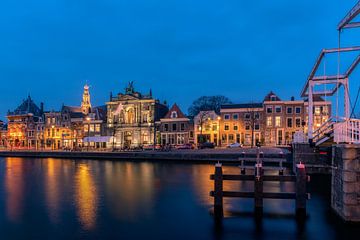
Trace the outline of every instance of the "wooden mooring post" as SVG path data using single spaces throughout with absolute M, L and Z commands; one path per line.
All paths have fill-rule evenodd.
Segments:
M 264 175 L 264 169 L 262 163 L 260 162 L 255 164 L 253 175 L 245 175 L 241 174 L 237 175 L 227 174 L 223 174 L 222 165 L 219 163 L 215 165 L 215 174 L 210 175 L 210 179 L 214 181 L 214 191 L 210 191 L 210 196 L 214 197 L 214 213 L 216 217 L 223 217 L 223 197 L 244 198 L 254 198 L 255 217 L 262 216 L 263 206 L 263 199 L 294 199 L 296 202 L 296 216 L 302 218 L 306 218 L 306 202 L 308 199 L 309 194 L 306 193 L 306 183 L 309 179 L 306 174 L 306 169 L 304 164 L 298 164 L 296 168 L 296 175 L 284 175 L 279 173 L 279 175 Z M 250 192 L 223 191 L 223 181 L 254 181 L 254 191 Z M 280 182 L 291 182 L 295 183 L 295 192 L 264 192 L 263 185 L 265 181 Z

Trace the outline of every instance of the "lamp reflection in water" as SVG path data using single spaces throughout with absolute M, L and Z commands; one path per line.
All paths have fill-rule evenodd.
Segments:
M 86 164 L 79 164 L 77 167 L 75 179 L 75 201 L 77 209 L 77 212 L 79 219 L 85 230 L 90 230 L 94 228 L 96 223 L 97 207 L 98 202 L 97 195 L 97 190 L 91 174 L 89 166 Z
M 7 193 L 6 204 L 6 212 L 8 217 L 11 221 L 16 222 L 20 221 L 21 216 L 23 209 L 22 203 L 24 202 L 24 182 L 22 178 L 24 169 L 23 170 L 22 160 L 19 158 L 7 158 L 6 161 L 5 185 L 6 195 Z
M 59 220 L 59 207 L 60 203 L 59 202 L 60 200 L 59 185 L 61 182 L 60 178 L 58 173 L 62 166 L 61 165 L 62 162 L 54 159 L 48 158 L 50 159 L 44 160 L 44 165 L 46 168 L 45 182 L 46 194 L 46 203 L 48 208 L 50 220 L 55 223 Z

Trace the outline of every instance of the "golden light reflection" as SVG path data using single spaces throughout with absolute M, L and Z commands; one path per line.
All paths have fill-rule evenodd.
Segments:
M 97 190 L 91 174 L 89 166 L 85 164 L 81 164 L 77 166 L 75 181 L 75 200 L 79 219 L 83 226 L 85 230 L 90 230 L 94 228 L 96 223 L 97 207 L 98 202 L 97 195 Z
M 46 201 L 49 213 L 50 220 L 56 223 L 58 221 L 59 217 L 59 206 L 60 204 L 59 199 L 60 201 L 59 184 L 61 181 L 57 174 L 58 171 L 61 167 L 61 161 L 50 158 L 46 160 L 44 164 L 46 168 L 45 182 L 46 194 Z
M 8 217 L 11 221 L 16 222 L 20 220 L 23 208 L 23 201 L 24 183 L 22 179 L 23 171 L 23 167 L 21 158 L 6 158 L 5 163 L 6 163 L 5 182 L 4 181 L 5 186 L 6 196 L 6 212 Z

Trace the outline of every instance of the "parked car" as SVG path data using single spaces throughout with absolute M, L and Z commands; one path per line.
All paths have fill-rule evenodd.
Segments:
M 215 148 L 215 144 L 211 142 L 207 142 L 199 144 L 198 148 L 201 149 L 211 149 Z
M 184 149 L 194 149 L 194 145 L 190 143 L 185 143 L 187 144 L 184 144 L 176 146 L 176 149 L 181 149 L 179 150 Z
M 238 143 L 233 143 L 228 145 L 227 144 L 227 148 L 241 148 L 242 146 L 242 144 Z

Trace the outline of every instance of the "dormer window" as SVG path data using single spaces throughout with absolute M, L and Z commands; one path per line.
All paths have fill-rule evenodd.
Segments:
M 270 101 L 276 101 L 277 99 L 275 95 L 271 95 L 270 99 L 272 100 Z
M 178 116 L 176 111 L 173 111 L 171 114 L 171 118 L 177 118 Z

